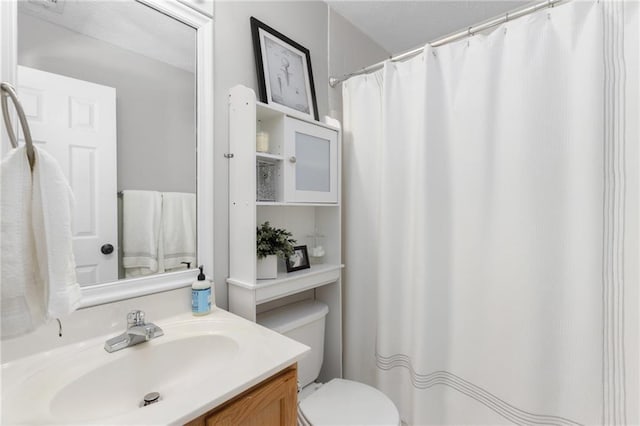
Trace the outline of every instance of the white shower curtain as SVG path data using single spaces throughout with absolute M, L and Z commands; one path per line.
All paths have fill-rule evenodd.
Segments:
M 573 2 L 510 22 L 491 33 L 437 48 L 426 47 L 421 55 L 402 63 L 388 63 L 376 74 L 355 77 L 344 83 L 345 313 L 345 376 L 377 386 L 393 399 L 408 424 L 638 424 L 638 172 L 638 61 L 637 2 Z

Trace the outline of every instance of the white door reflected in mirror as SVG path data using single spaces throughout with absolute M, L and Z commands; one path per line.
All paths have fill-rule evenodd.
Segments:
M 117 245 L 116 152 L 116 90 L 112 88 L 27 67 L 18 66 L 18 91 L 24 105 L 34 144 L 50 153 L 60 164 L 74 194 L 75 204 L 72 230 L 77 280 L 82 285 L 118 280 L 118 260 L 115 247 L 110 251 L 106 244 Z

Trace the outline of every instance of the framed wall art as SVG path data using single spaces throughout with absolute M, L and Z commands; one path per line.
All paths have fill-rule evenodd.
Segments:
M 279 32 L 253 17 L 250 18 L 256 66 L 257 70 L 260 101 L 269 104 L 276 104 L 303 114 L 312 119 L 318 120 L 317 105 L 309 50 Z

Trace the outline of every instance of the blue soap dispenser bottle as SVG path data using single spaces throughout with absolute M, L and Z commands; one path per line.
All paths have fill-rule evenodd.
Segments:
M 206 276 L 203 272 L 203 265 L 199 266 L 200 272 L 197 278 L 192 285 L 192 313 L 196 316 L 200 316 L 209 314 L 211 310 L 211 286 L 210 281 L 206 280 Z

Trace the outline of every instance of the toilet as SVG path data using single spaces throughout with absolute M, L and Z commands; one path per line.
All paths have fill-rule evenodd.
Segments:
M 298 416 L 299 424 L 316 426 L 341 425 L 375 425 L 396 426 L 400 425 L 399 413 L 392 401 L 380 391 L 370 386 L 350 380 L 334 379 L 325 384 L 315 383 L 320 372 L 323 360 L 325 323 L 328 308 L 326 304 L 313 300 L 306 300 L 281 307 L 258 315 L 257 322 L 262 325 L 310 347 L 310 353 L 298 363 L 298 376 L 299 386 L 303 389 L 299 392 Z

